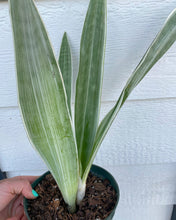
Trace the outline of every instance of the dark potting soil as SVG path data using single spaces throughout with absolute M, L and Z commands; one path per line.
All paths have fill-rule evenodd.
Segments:
M 78 208 L 77 212 L 73 214 L 70 214 L 67 209 L 67 207 L 58 188 L 56 183 L 51 174 L 45 176 L 41 183 L 36 186 L 35 189 L 39 196 L 36 200 L 29 200 L 28 212 L 31 220 L 100 220 L 104 219 L 109 216 L 114 207 L 117 200 L 117 196 L 115 191 L 107 179 L 103 180 L 97 177 L 90 173 L 87 180 L 86 193 L 85 197 Z

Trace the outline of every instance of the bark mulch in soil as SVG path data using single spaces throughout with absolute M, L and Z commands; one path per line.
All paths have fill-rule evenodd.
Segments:
M 31 220 L 101 220 L 106 218 L 111 212 L 115 206 L 117 200 L 117 196 L 115 191 L 107 179 L 103 180 L 95 176 L 90 173 L 87 180 L 86 196 L 85 197 L 78 208 L 77 212 L 73 214 L 70 214 L 67 209 L 67 207 L 58 188 L 56 183 L 51 174 L 47 175 L 42 181 L 42 182 L 35 187 L 36 192 L 40 195 L 36 200 L 28 200 L 28 212 Z

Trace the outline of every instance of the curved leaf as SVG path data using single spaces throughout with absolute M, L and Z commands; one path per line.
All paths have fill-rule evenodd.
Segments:
M 175 42 L 176 38 L 176 10 L 174 10 L 170 15 L 166 21 L 162 29 L 157 36 L 149 48 L 129 79 L 120 96 L 116 104 L 115 105 L 105 117 L 102 121 L 99 127 L 97 132 L 93 150 L 92 153 L 89 163 L 89 164 L 84 174 L 83 180 L 85 181 L 87 177 L 90 168 L 92 164 L 100 145 L 109 129 L 117 114 L 134 88 L 136 87 L 149 71 L 154 65 L 166 52 L 172 45 Z

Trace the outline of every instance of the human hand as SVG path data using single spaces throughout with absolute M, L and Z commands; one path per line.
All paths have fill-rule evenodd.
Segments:
M 0 220 L 27 220 L 27 218 L 24 213 L 23 200 L 23 196 L 29 199 L 34 199 L 38 197 L 38 194 L 32 189 L 31 185 L 32 181 L 33 183 L 37 177 L 29 176 L 19 176 L 21 177 L 16 177 L 8 179 L 2 180 L 0 182 Z

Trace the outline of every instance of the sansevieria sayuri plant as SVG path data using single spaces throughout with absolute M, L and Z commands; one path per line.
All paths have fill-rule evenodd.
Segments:
M 64 35 L 61 47 L 59 59 L 55 58 L 46 30 L 33 1 L 34 0 L 9 0 L 14 39 L 16 62 L 19 105 L 24 123 L 29 139 L 34 147 L 39 153 L 47 165 L 56 181 L 71 212 L 76 211 L 76 202 L 78 205 L 85 195 L 86 181 L 89 172 L 97 152 L 106 134 L 117 114 L 132 91 L 139 83 L 153 66 L 171 46 L 176 39 L 176 9 L 172 12 L 166 21 L 163 27 L 149 48 L 125 85 L 116 104 L 99 124 L 99 117 L 105 53 L 106 40 L 107 8 L 107 0 L 90 0 L 90 2 L 82 34 L 80 50 L 80 58 L 79 71 L 76 84 L 75 111 L 73 116 L 71 109 L 72 66 L 71 53 L 66 33 Z

